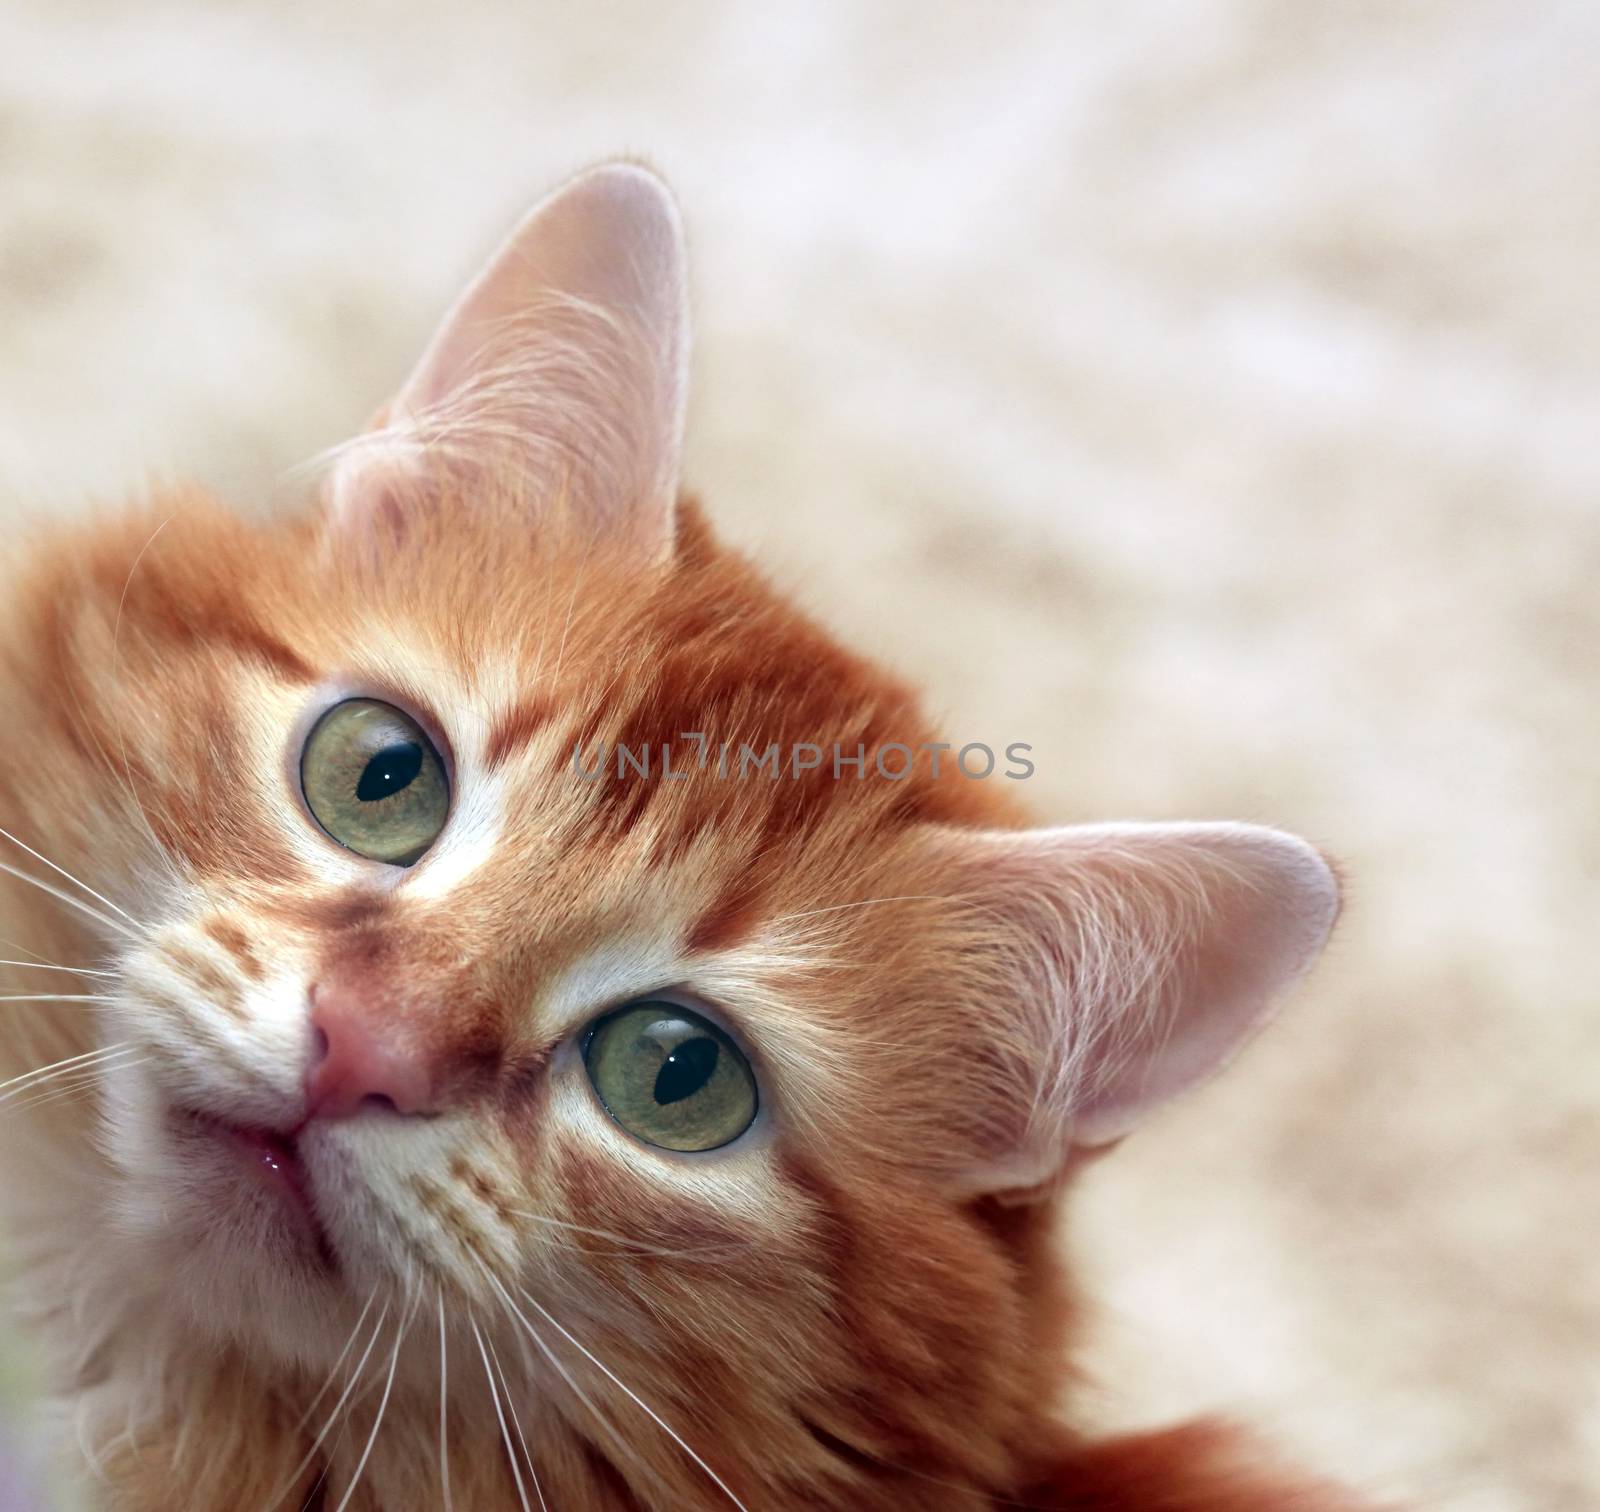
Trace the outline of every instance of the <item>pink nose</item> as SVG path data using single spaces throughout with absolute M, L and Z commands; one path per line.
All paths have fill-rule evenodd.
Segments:
M 386 1108 L 406 1115 L 429 1112 L 433 1081 L 422 1054 L 385 1012 L 387 1005 L 377 994 L 354 987 L 324 983 L 313 989 L 311 1020 L 313 1045 L 306 1086 L 307 1117 L 340 1120 L 367 1108 Z

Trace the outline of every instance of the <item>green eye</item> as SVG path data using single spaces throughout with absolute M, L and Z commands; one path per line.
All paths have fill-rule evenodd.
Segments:
M 678 1151 L 704 1151 L 730 1143 L 752 1124 L 758 1109 L 757 1083 L 746 1059 L 725 1033 L 700 1016 L 671 1001 L 645 1001 L 628 1006 L 600 1020 L 589 1033 L 582 1050 L 589 1077 L 605 1108 L 619 1125 L 645 1143 Z
M 301 754 L 300 775 L 305 801 L 316 821 L 335 841 L 366 858 L 407 867 L 421 857 L 442 829 L 449 809 L 449 788 L 444 766 L 433 745 L 415 721 L 391 705 L 371 699 L 352 699 L 334 706 L 321 717 L 308 735 Z

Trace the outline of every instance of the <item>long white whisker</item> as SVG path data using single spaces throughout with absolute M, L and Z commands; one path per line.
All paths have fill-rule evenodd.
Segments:
M 8 1104 L 15 1110 L 38 1107 L 52 1102 L 74 1100 L 92 1090 L 97 1082 L 93 1075 L 78 1071 L 62 1078 L 57 1082 L 46 1084 L 40 1089 L 24 1089 L 33 1095 L 24 1096 Z
M 52 1102 L 77 1100 L 95 1091 L 100 1084 L 99 1074 L 103 1066 L 98 1065 L 70 1072 L 57 1082 L 41 1084 L 45 1089 L 34 1088 L 20 1089 L 24 1093 L 32 1093 L 13 1102 L 8 1099 L 8 1106 L 14 1110 L 36 1108 Z M 149 1057 L 138 1055 L 132 1059 L 117 1062 L 117 1069 L 127 1069 L 144 1063 Z
M 0 1098 L 0 1102 L 8 1102 L 14 1098 L 79 1078 L 95 1079 L 104 1071 L 116 1066 L 128 1066 L 141 1063 L 148 1058 L 140 1048 L 130 1044 L 119 1049 L 116 1053 L 52 1070 L 50 1074 L 36 1076 L 25 1084 L 15 1085 Z
M 98 922 L 103 926 L 136 941 L 140 938 L 133 929 L 121 923 L 88 904 L 81 899 L 5 862 L 0 862 L 0 871 L 15 877 L 34 886 Z
M 0 826 L 0 836 L 10 841 L 74 884 L 128 922 L 136 927 L 138 922 L 123 909 L 77 877 Z
M 509 1382 L 491 1338 L 486 1343 L 499 1377 L 507 1409 L 516 1432 L 542 1512 L 548 1512 L 534 1461 L 528 1446 L 513 1400 Z
M 681 1435 L 561 1324 L 557 1319 L 524 1288 L 519 1286 L 518 1291 L 540 1313 L 542 1317 L 587 1358 L 655 1422 L 694 1461 L 741 1512 L 750 1512 L 721 1478 L 698 1453 L 691 1448 Z
M 447 1396 L 448 1362 L 443 1290 L 441 1284 L 437 1292 L 440 1347 L 440 1411 L 439 1426 L 440 1472 L 444 1512 L 453 1512 L 449 1467 Z
M 291 1473 L 282 1488 L 267 1503 L 268 1508 L 275 1508 L 291 1490 L 317 1454 L 360 1380 L 363 1372 L 389 1312 L 389 1304 L 385 1303 L 375 1323 L 365 1349 L 328 1418 L 299 1463 Z
M 77 1055 L 64 1058 L 45 1066 L 20 1074 L 0 1083 L 0 1099 L 12 1088 L 19 1088 L 45 1080 L 69 1068 L 113 1056 L 134 1046 L 135 1042 L 130 1040 L 118 1042 Z
M 32 963 L 21 963 L 24 964 L 41 963 L 54 966 L 58 964 L 15 939 L 0 937 L 0 944 L 20 951 L 32 958 Z
M 112 1003 L 117 1000 L 108 994 L 8 994 L 0 996 L 0 1002 L 79 1002 Z
M 50 1069 L 48 1074 L 32 1074 L 31 1079 L 20 1083 L 7 1083 L 8 1090 L 0 1094 L 0 1109 L 14 1111 L 37 1106 L 52 1099 L 55 1093 L 69 1090 L 87 1090 L 99 1084 L 101 1076 L 110 1069 L 125 1070 L 144 1063 L 147 1058 L 136 1046 L 126 1046 L 113 1055 L 103 1055 L 93 1059 Z
M 483 1339 L 475 1319 L 468 1318 L 482 1358 L 495 1411 L 508 1457 L 510 1461 L 519 1498 L 524 1512 L 531 1512 L 520 1469 L 501 1406 L 498 1390 Z
M 41 961 L 25 961 L 0 959 L 0 967 L 12 967 L 35 970 L 43 970 L 68 973 L 76 975 L 115 979 L 116 973 L 97 969 L 61 966 L 53 963 Z
M 619 1252 L 667 1258 L 701 1258 L 731 1253 L 740 1246 L 734 1243 L 689 1249 L 676 1249 L 653 1246 L 610 1231 L 571 1223 L 526 1210 L 507 1210 L 515 1215 L 542 1225 L 606 1240 L 617 1246 Z M 582 1247 L 574 1245 L 566 1247 L 582 1253 Z
M 409 1330 L 411 1316 L 397 1319 L 395 1340 L 385 1385 L 372 1428 L 349 1485 L 335 1512 L 344 1512 L 355 1493 L 372 1452 L 383 1420 L 394 1383 L 401 1346 Z
M 511 1316 L 528 1335 L 575 1396 L 588 1410 L 624 1456 L 636 1464 L 643 1463 L 635 1450 L 624 1439 L 599 1406 L 580 1385 L 562 1362 L 552 1351 L 495 1275 L 480 1263 L 486 1277 L 497 1292 Z
M 377 1296 L 377 1287 L 370 1293 L 354 1324 L 345 1344 L 336 1358 L 324 1383 L 303 1412 L 295 1426 L 294 1433 L 299 1434 L 311 1419 L 322 1399 L 331 1388 L 351 1350 Z

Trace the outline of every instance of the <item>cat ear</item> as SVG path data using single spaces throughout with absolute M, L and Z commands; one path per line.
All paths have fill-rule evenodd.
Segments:
M 1271 1016 L 1285 993 L 1320 953 L 1339 910 L 1335 873 L 1316 849 L 1290 834 L 1245 824 L 1113 824 L 1018 832 L 946 833 L 947 855 L 964 896 L 978 907 L 974 936 L 1004 937 L 981 955 L 983 1013 L 1006 1020 L 989 1026 L 988 1070 L 970 1092 L 983 1103 L 979 1156 L 964 1176 L 970 1192 L 1020 1192 L 1052 1182 L 1075 1151 L 1116 1141 L 1159 1104 L 1214 1075 Z
M 556 190 L 526 216 L 450 310 L 376 428 L 342 450 L 330 481 L 330 500 L 337 527 L 350 532 L 403 528 L 407 510 L 430 507 L 446 482 L 466 500 L 489 479 L 498 496 L 511 492 L 529 511 L 558 507 L 584 514 L 598 527 L 627 532 L 658 554 L 670 546 L 684 423 L 689 338 L 685 252 L 680 217 L 670 193 L 656 175 L 633 164 L 613 163 L 589 171 Z

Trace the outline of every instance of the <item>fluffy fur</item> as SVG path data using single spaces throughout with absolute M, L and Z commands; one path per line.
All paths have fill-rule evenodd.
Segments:
M 1271 1478 L 1219 1428 L 1087 1444 L 1069 1426 L 1074 1300 L 1051 1241 L 1073 1165 L 1228 1058 L 1318 952 L 1337 909 L 1333 876 L 1310 846 L 1271 831 L 1228 825 L 1025 830 L 1012 785 L 921 756 L 900 782 L 870 773 L 872 751 L 935 741 L 910 690 L 829 639 L 722 546 L 676 485 L 687 343 L 677 216 L 652 177 L 617 166 L 584 177 L 535 211 L 455 309 L 372 435 L 337 456 L 319 500 L 302 514 L 257 526 L 182 490 L 33 546 L 18 572 L 0 645 L 3 905 L 18 964 L 6 965 L 4 1194 L 20 1304 L 55 1367 L 66 1456 L 107 1509 L 376 1508 L 1054 1508 L 1203 1512 L 1351 1506 L 1339 1492 Z M 603 1009 L 664 987 L 693 992 L 749 1049 L 764 1095 L 758 1124 L 727 1149 L 682 1157 L 643 1146 L 612 1123 L 587 1086 L 576 1039 Z M 352 693 L 394 701 L 431 727 L 452 768 L 447 830 L 414 869 L 386 868 L 337 849 L 304 814 L 294 771 L 314 715 Z M 434 1115 L 306 1119 L 310 994 L 333 977 L 372 997 L 435 1078 Z M 865 749 L 870 770 L 582 781 L 573 750 L 683 746 L 686 731 L 736 745 Z M 191 1110 L 294 1141 L 322 1233 L 314 1245 L 183 1116 Z

